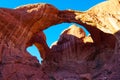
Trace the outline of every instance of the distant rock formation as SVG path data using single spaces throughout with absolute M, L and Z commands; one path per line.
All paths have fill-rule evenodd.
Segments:
M 119 65 L 120 61 L 119 59 L 120 55 L 120 16 L 120 1 L 118 0 L 110 0 L 101 3 L 93 7 L 85 12 L 76 11 L 72 10 L 67 10 L 61 11 L 57 9 L 53 6 L 49 4 L 35 4 L 22 6 L 15 9 L 0 8 L 0 80 L 119 80 L 120 78 L 119 73 L 120 75 L 120 69 Z M 45 29 L 49 28 L 50 26 L 62 23 L 63 22 L 69 22 L 67 23 L 73 22 L 79 24 L 83 26 L 90 32 L 90 36 L 86 36 L 84 31 L 80 28 L 75 25 L 70 26 L 69 28 L 63 31 L 58 41 L 54 43 L 53 44 L 51 48 L 48 47 L 46 43 L 46 37 L 42 31 Z M 33 44 L 38 48 L 40 52 L 43 59 L 43 61 L 41 65 L 36 58 L 32 56 L 26 51 L 26 47 L 33 45 Z

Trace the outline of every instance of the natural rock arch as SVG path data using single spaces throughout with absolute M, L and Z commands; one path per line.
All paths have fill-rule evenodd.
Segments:
M 67 79 L 78 79 L 99 80 L 101 79 L 116 80 L 120 78 L 119 73 L 120 75 L 120 69 L 119 65 L 120 61 L 119 59 L 120 53 L 120 24 L 120 17 L 119 19 L 120 8 L 119 10 L 120 5 L 119 0 L 110 0 L 97 5 L 86 12 L 72 11 L 67 10 L 65 11 L 60 11 L 54 7 L 48 4 L 35 4 L 13 9 L 0 8 L 0 80 L 19 80 L 17 79 L 25 80 L 29 80 L 29 79 L 33 80 L 44 79 L 42 80 L 58 79 L 62 80 Z M 85 48 L 83 54 L 88 54 L 96 49 L 101 51 L 101 54 L 97 55 L 96 59 L 92 61 L 88 61 L 84 60 L 83 59 L 86 55 L 82 55 L 78 53 L 76 53 L 80 55 L 78 56 L 72 58 L 74 58 L 72 62 L 70 61 L 67 62 L 66 57 L 60 52 L 56 52 L 61 54 L 54 55 L 55 51 L 51 57 L 46 54 L 45 55 L 43 50 L 44 57 L 48 56 L 49 61 L 43 59 L 43 63 L 44 64 L 40 65 L 36 58 L 28 54 L 25 50 L 26 46 L 28 46 L 32 44 L 42 45 L 42 48 L 45 47 L 45 38 L 39 32 L 53 25 L 58 24 L 64 22 L 74 22 L 79 24 L 87 28 L 88 31 L 90 32 L 95 44 L 95 46 L 92 44 L 85 46 L 77 47 L 77 49 L 81 49 Z M 78 59 L 75 61 L 76 57 L 78 57 L 82 58 L 82 60 Z M 64 62 L 60 63 L 58 62 L 61 61 L 61 56 Z M 52 60 L 53 58 L 56 62 L 57 63 L 52 62 L 51 58 Z M 64 41 L 62 43 L 62 40 L 59 44 L 63 43 Z M 74 47 L 74 51 L 75 51 L 75 47 L 73 46 L 71 47 Z M 92 50 L 88 49 L 92 47 Z M 72 51 L 70 55 L 73 55 Z M 97 54 L 100 52 L 96 52 Z M 43 38 L 40 40 L 38 39 Z M 85 45 L 85 43 L 82 44 Z M 48 21 L 47 23 L 45 22 Z M 67 35 L 70 36 L 72 35 Z M 59 46 L 58 44 L 57 47 Z M 60 74 L 63 73 L 65 74 Z
M 1 13 L 0 17 L 2 18 L 1 21 L 1 27 L 2 29 L 0 30 L 1 34 L 1 43 L 4 44 L 9 45 L 7 46 L 12 47 L 20 49 L 23 51 L 25 50 L 26 46 L 30 46 L 31 44 L 35 44 L 38 48 L 40 51 L 44 51 L 40 53 L 43 55 L 47 52 L 49 51 L 49 49 L 46 44 L 45 37 L 45 36 L 42 31 L 43 30 L 53 25 L 58 24 L 65 22 L 74 22 L 79 24 L 83 26 L 90 32 L 91 36 L 92 37 L 95 44 L 98 45 L 102 44 L 105 42 L 101 39 L 111 38 L 113 43 L 111 46 L 108 42 L 108 46 L 106 47 L 113 48 L 115 47 L 115 38 L 113 35 L 105 33 L 100 30 L 92 23 L 92 25 L 87 23 L 88 22 L 83 22 L 85 21 L 80 19 L 83 19 L 78 16 L 84 16 L 85 13 L 86 15 L 86 12 L 82 12 L 74 11 L 70 10 L 60 11 L 53 6 L 49 4 L 34 4 L 32 5 L 28 5 L 16 8 L 17 9 L 8 9 L 2 8 L 0 9 L 2 13 Z M 4 28 L 4 24 L 8 24 L 5 26 Z M 41 40 L 37 39 L 40 38 Z M 105 43 L 107 41 L 106 39 Z M 23 37 L 24 36 L 26 37 Z M 44 42 L 41 42 L 42 41 Z M 43 48 L 45 49 L 42 49 Z

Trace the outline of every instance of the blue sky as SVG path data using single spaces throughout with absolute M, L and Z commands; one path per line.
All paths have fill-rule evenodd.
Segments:
M 101 2 L 106 1 L 104 0 L 0 0 L 0 7 L 9 8 L 15 8 L 19 6 L 27 4 L 40 3 L 48 3 L 53 5 L 59 9 L 60 10 L 72 9 L 75 10 L 83 11 L 87 10 L 93 6 Z M 63 23 L 58 25 L 52 26 L 49 28 L 45 30 L 44 31 L 46 35 L 47 39 L 47 43 L 49 46 L 55 41 L 59 38 L 59 36 L 63 30 L 73 24 L 71 23 Z M 41 60 L 38 50 L 37 51 L 37 47 L 36 49 L 34 45 L 30 47 L 26 50 L 29 51 L 32 55 L 37 57 L 40 62 Z

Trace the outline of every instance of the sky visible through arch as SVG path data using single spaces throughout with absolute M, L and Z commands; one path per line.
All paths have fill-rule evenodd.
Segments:
M 104 0 L 0 0 L 0 7 L 9 8 L 15 8 L 19 6 L 27 4 L 40 3 L 48 3 L 53 5 L 60 10 L 64 10 L 71 9 L 76 10 L 83 11 L 87 10 L 93 6 L 101 2 L 106 1 Z M 52 26 L 46 30 L 44 30 L 44 32 L 46 35 L 47 39 L 47 43 L 49 46 L 59 38 L 59 36 L 63 30 L 67 28 L 71 25 L 73 24 L 71 23 L 63 23 L 58 25 Z M 26 50 L 29 51 L 32 55 L 37 57 L 40 62 L 41 60 L 38 50 L 37 51 L 37 47 L 36 49 L 34 45 L 30 47 Z

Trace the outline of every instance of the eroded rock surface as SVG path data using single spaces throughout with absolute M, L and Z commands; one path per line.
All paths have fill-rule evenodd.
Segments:
M 110 0 L 99 4 L 93 7 L 85 12 L 70 10 L 61 11 L 57 9 L 53 6 L 49 4 L 35 4 L 22 6 L 15 9 L 12 9 L 0 8 L 0 80 L 120 80 L 120 70 L 119 64 L 120 62 L 119 58 L 120 56 L 120 31 L 119 33 L 120 27 L 120 17 L 119 19 L 120 13 L 120 1 L 118 0 Z M 45 29 L 49 28 L 50 26 L 58 24 L 64 22 L 74 22 L 83 26 L 90 32 L 90 36 L 86 36 L 84 31 L 80 28 L 75 25 L 70 26 L 69 28 L 63 31 L 59 39 L 56 43 L 53 44 L 51 48 L 48 47 L 46 43 L 46 38 L 43 32 L 41 32 Z M 27 52 L 26 51 L 26 47 L 33 45 L 34 44 L 38 48 L 40 52 L 43 59 L 43 60 L 42 64 L 39 64 L 38 60 Z
M 48 56 L 47 60 L 45 60 L 45 64 L 43 61 L 45 67 L 43 69 L 48 73 L 49 73 L 53 72 L 53 76 L 54 76 L 56 80 L 58 79 L 59 80 L 70 79 L 80 80 L 84 79 L 91 80 L 98 80 L 94 77 L 97 75 L 99 75 L 98 72 L 101 71 L 101 70 L 106 63 L 110 61 L 107 59 L 111 59 L 114 53 L 114 49 L 108 48 L 106 47 L 106 43 L 104 43 L 104 45 L 99 46 L 99 47 L 95 45 L 91 37 L 92 36 L 86 36 L 84 31 L 80 28 L 75 25 L 73 25 L 69 27 L 69 28 L 62 32 L 62 33 L 58 41 L 53 44 L 51 48 L 52 53 L 49 55 Z M 102 72 L 99 73 L 102 74 Z M 49 63 L 46 63 L 47 62 Z

